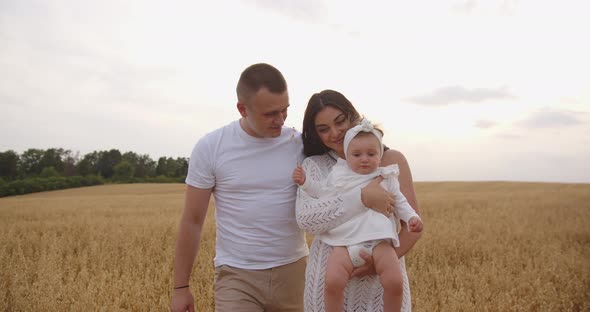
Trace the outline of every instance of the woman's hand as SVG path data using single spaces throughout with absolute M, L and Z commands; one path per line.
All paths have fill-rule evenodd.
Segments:
M 377 273 L 376 272 L 373 261 L 373 257 L 365 252 L 361 250 L 359 254 L 361 258 L 365 260 L 365 264 L 359 267 L 353 269 L 351 277 L 361 277 L 367 275 L 374 275 Z
M 366 186 L 361 189 L 361 200 L 363 205 L 375 211 L 384 214 L 387 218 L 394 211 L 393 206 L 394 208 L 395 199 L 393 195 L 382 188 L 380 184 L 383 180 L 383 176 L 378 176 Z

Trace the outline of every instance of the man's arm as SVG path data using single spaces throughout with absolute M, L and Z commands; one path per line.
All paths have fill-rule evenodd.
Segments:
M 187 185 L 185 196 L 185 205 L 180 222 L 177 236 L 174 266 L 174 288 L 189 285 L 190 275 L 200 244 L 201 234 L 208 208 L 212 189 L 200 189 Z M 171 304 L 171 310 L 175 312 L 180 311 L 194 311 L 194 300 L 189 288 L 174 289 Z

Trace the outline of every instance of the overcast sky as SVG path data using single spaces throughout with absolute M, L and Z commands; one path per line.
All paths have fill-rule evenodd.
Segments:
M 235 87 L 240 72 L 251 63 L 268 62 L 281 70 L 288 81 L 291 106 L 286 124 L 300 129 L 307 100 L 314 93 L 328 88 L 343 92 L 366 117 L 384 126 L 386 144 L 403 152 L 409 161 L 416 181 L 467 180 L 590 182 L 590 1 L 576 1 L 311 1 L 259 1 L 70 0 L 0 0 L 0 151 L 58 147 L 81 153 L 115 148 L 152 156 L 189 157 L 193 145 L 204 133 L 237 119 Z

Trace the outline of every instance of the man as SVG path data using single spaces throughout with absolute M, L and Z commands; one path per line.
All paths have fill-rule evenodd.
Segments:
M 207 134 L 197 142 L 190 158 L 184 209 L 180 222 L 176 246 L 174 269 L 174 291 L 171 302 L 171 311 L 181 311 L 194 310 L 194 300 L 189 287 L 190 273 L 199 248 L 201 234 L 211 194 L 215 197 L 216 218 L 215 296 L 215 311 L 303 311 L 303 296 L 305 269 L 308 252 L 303 233 L 296 223 L 295 214 L 296 187 L 291 178 L 292 169 L 304 159 L 300 134 L 293 129 L 283 127 L 289 105 L 289 100 L 286 81 L 280 71 L 268 64 L 253 64 L 243 71 L 237 84 L 238 110 L 242 118 Z

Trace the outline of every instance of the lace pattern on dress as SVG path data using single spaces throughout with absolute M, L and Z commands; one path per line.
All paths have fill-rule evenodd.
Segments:
M 319 199 L 311 197 L 304 190 L 298 189 L 296 215 L 299 226 L 307 232 L 314 234 L 319 234 L 335 227 L 347 221 L 347 218 L 341 218 L 344 214 L 342 196 L 323 197 Z M 302 165 L 306 175 L 306 179 L 311 179 L 318 182 L 324 180 L 336 162 L 329 154 L 323 154 L 306 158 Z

